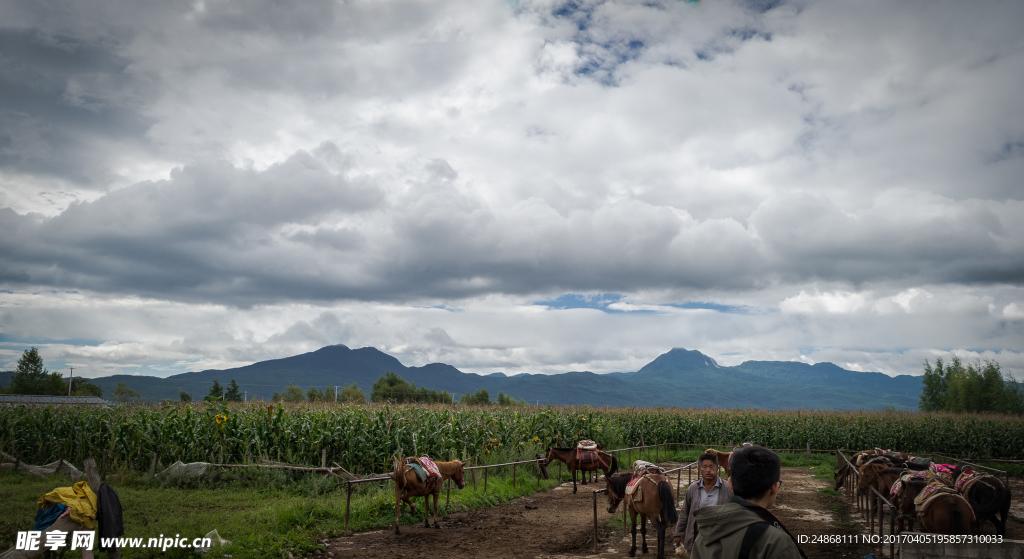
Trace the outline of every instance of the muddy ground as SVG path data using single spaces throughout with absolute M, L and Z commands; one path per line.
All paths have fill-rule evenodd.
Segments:
M 619 530 L 607 527 L 605 522 L 614 516 L 606 511 L 606 497 L 598 495 L 599 538 L 597 555 L 593 550 L 593 488 L 604 488 L 603 481 L 598 485 L 581 486 L 574 496 L 571 483 L 493 508 L 448 515 L 441 519 L 441 529 L 425 528 L 420 524 L 402 527 L 402 534 L 397 536 L 390 530 L 367 532 L 331 539 L 326 556 L 332 559 L 348 558 L 443 557 L 454 559 L 483 557 L 496 558 L 567 559 L 581 557 L 626 557 L 631 542 Z M 848 498 L 822 494 L 820 490 L 832 485 L 826 481 L 814 478 L 811 471 L 805 468 L 783 468 L 783 486 L 773 512 L 795 535 L 853 535 L 867 533 L 858 513 L 850 514 Z M 809 558 L 862 557 L 879 551 L 878 546 L 852 544 L 806 544 L 802 546 Z M 1007 538 L 1024 539 L 1024 525 L 1011 520 L 1008 524 Z M 654 557 L 656 536 L 649 525 L 647 538 L 652 553 L 646 557 Z M 680 465 L 672 463 L 661 463 L 667 470 Z M 688 480 L 684 472 L 682 483 L 684 492 Z M 665 554 L 671 556 L 671 538 Z

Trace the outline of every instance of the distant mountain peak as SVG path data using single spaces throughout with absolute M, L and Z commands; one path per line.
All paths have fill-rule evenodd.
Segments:
M 721 367 L 714 359 L 696 350 L 688 350 L 684 348 L 672 348 L 671 350 L 661 355 L 640 369 L 639 373 L 673 373 L 697 370 L 720 369 Z
M 506 374 L 502 372 L 495 372 L 487 375 L 485 376 L 492 377 L 498 377 L 507 378 Z

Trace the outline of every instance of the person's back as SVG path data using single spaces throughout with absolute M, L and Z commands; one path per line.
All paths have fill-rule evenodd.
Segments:
M 734 452 L 730 461 L 731 475 L 729 482 L 736 496 L 724 505 L 701 508 L 694 513 L 698 531 L 692 552 L 692 559 L 798 559 L 804 555 L 784 526 L 767 509 L 773 505 L 780 486 L 781 463 L 777 455 L 769 450 L 758 446 L 749 446 Z

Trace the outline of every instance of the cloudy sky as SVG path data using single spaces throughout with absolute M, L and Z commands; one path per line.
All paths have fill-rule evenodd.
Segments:
M 471 373 L 631 372 L 672 347 L 697 349 L 730 366 L 749 359 L 830 361 L 852 369 L 919 375 L 925 358 L 993 359 L 1024 380 L 1024 33 L 1024 2 L 611 1 L 167 0 L 0 0 L 0 368 L 12 369 L 24 348 L 38 346 L 50 367 L 93 377 L 118 373 L 166 375 L 293 355 L 331 344 L 378 347 L 412 366 L 441 360 Z

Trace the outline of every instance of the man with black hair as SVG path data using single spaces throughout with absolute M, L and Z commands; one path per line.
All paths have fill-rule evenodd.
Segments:
M 793 537 L 777 518 L 768 511 L 775 501 L 781 486 L 781 461 L 777 454 L 760 446 L 753 445 L 734 451 L 731 456 L 729 485 L 736 495 L 725 505 L 698 509 L 694 516 L 698 532 L 692 552 L 692 559 L 795 559 L 806 558 Z
M 735 495 L 726 481 L 719 477 L 718 473 L 720 468 L 717 455 L 713 453 L 704 453 L 698 459 L 700 478 L 692 483 L 686 491 L 684 500 L 674 534 L 674 543 L 677 547 L 681 544 L 688 553 L 692 550 L 695 536 L 695 529 L 694 514 L 700 507 L 724 505 Z

